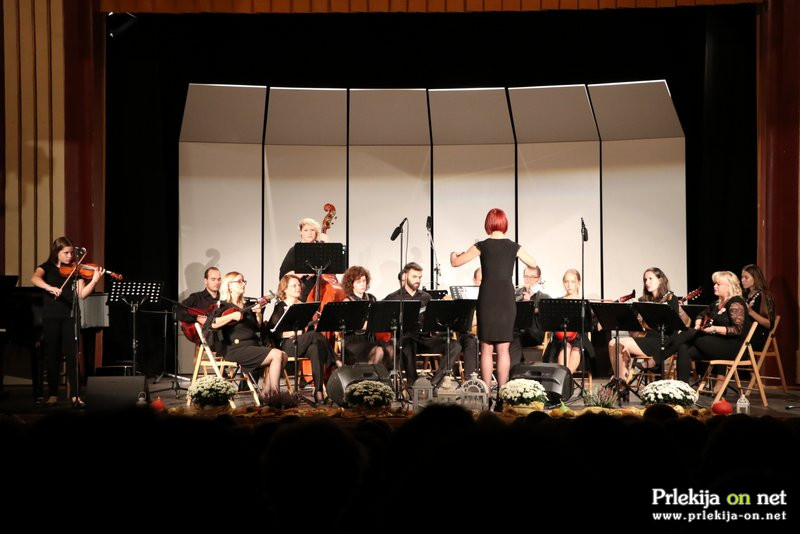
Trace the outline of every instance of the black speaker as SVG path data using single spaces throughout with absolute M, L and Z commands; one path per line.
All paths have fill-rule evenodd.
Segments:
M 535 380 L 542 384 L 548 395 L 549 403 L 558 403 L 562 400 L 566 401 L 572 396 L 573 390 L 573 381 L 569 369 L 565 366 L 553 363 L 544 363 L 539 362 L 531 364 L 521 363 L 514 366 L 510 371 L 509 379 L 530 379 Z
M 388 370 L 384 365 L 357 364 L 353 365 L 344 366 L 333 371 L 327 383 L 327 393 L 330 399 L 340 406 L 345 406 L 345 391 L 348 385 L 352 383 L 368 380 L 381 382 L 387 385 L 391 386 Z
M 144 393 L 146 398 L 147 393 L 146 376 L 93 376 L 87 378 L 87 396 L 86 400 L 87 408 L 91 410 L 119 410 L 136 406 L 140 394 Z

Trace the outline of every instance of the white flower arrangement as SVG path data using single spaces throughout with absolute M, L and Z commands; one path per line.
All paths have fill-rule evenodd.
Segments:
M 190 386 L 187 393 L 191 399 L 193 404 L 201 406 L 221 406 L 227 404 L 237 392 L 236 386 L 228 380 L 214 375 L 208 375 L 200 378 Z
M 686 407 L 692 407 L 698 398 L 697 392 L 686 383 L 679 380 L 660 380 L 651 383 L 643 388 L 640 396 L 643 403 L 648 404 L 671 404 Z
M 547 402 L 548 398 L 545 389 L 538 381 L 527 379 L 515 379 L 508 382 L 500 389 L 499 396 L 505 402 L 512 405 L 530 404 L 534 402 Z
M 347 386 L 345 393 L 345 401 L 350 407 L 357 406 L 375 408 L 389 406 L 395 399 L 395 395 L 391 387 L 383 383 L 377 381 L 365 380 Z

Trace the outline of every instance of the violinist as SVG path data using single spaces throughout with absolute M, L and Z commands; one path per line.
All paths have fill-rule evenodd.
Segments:
M 46 363 L 49 395 L 45 403 L 47 407 L 57 405 L 60 360 L 63 354 L 67 364 L 67 375 L 72 393 L 73 407 L 84 407 L 79 395 L 79 385 L 76 381 L 77 365 L 74 333 L 79 317 L 71 317 L 74 297 L 72 280 L 68 280 L 59 272 L 75 261 L 75 247 L 68 238 L 61 236 L 52 243 L 48 260 L 36 268 L 31 278 L 32 284 L 46 291 L 50 296 L 43 299 L 42 321 L 43 339 L 43 351 Z M 75 286 L 78 296 L 82 300 L 91 295 L 95 287 L 105 272 L 103 268 L 99 266 L 91 270 L 91 280 L 85 281 L 78 276 Z M 37 392 L 37 403 L 41 402 L 40 392 Z
M 743 296 L 748 305 L 748 313 L 751 319 L 757 322 L 758 326 L 751 340 L 752 348 L 756 351 L 762 350 L 766 342 L 769 332 L 774 324 L 775 318 L 775 310 L 774 301 L 767 284 L 763 271 L 756 264 L 749 264 L 742 268 L 741 281 L 743 292 Z
M 300 278 L 302 285 L 302 291 L 300 296 L 300 300 L 305 302 L 309 294 L 314 287 L 316 280 L 314 273 L 297 273 L 294 271 L 295 267 L 295 246 L 293 245 L 288 251 L 280 267 L 279 276 L 282 280 L 285 275 L 295 275 Z M 301 244 L 303 243 L 327 242 L 328 238 L 327 234 L 323 233 L 319 222 L 311 218 L 303 218 L 298 223 Z
M 280 338 L 274 340 L 277 346 L 292 356 L 305 357 L 311 360 L 314 385 L 315 402 L 319 403 L 323 401 L 323 386 L 324 366 L 342 366 L 341 361 L 336 359 L 332 349 L 326 338 L 320 333 L 309 327 L 305 332 L 295 332 L 287 331 L 282 333 Z M 270 329 L 274 328 L 289 306 L 303 302 L 301 298 L 302 288 L 300 278 L 292 273 L 282 276 L 278 289 L 278 301 L 275 306 L 268 325 Z M 296 355 L 294 341 L 295 335 L 297 343 Z
M 259 381 L 262 396 L 269 397 L 278 394 L 280 377 L 287 360 L 286 353 L 275 348 L 261 346 L 258 337 L 258 332 L 262 322 L 262 309 L 260 304 L 244 309 L 244 291 L 247 283 L 241 273 L 233 271 L 226 274 L 219 287 L 220 306 L 211 312 L 209 317 L 212 321 L 211 328 L 222 331 L 222 351 L 226 359 L 239 363 L 246 374 L 260 368 L 268 368 Z M 236 311 L 226 313 L 230 308 Z
M 210 311 L 216 305 L 219 300 L 219 293 L 222 281 L 221 272 L 217 267 L 208 267 L 204 273 L 204 289 L 200 291 L 190 294 L 186 299 L 181 302 L 184 307 L 179 307 L 176 314 L 179 320 L 189 323 L 198 322 L 201 326 L 205 325 L 207 315 L 202 313 L 195 315 L 188 310 L 206 310 Z

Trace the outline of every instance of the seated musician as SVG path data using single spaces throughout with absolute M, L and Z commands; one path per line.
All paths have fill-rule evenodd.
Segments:
M 751 324 L 751 320 L 747 310 L 747 304 L 742 297 L 741 285 L 735 274 L 729 271 L 718 271 L 713 274 L 714 294 L 719 298 L 696 318 L 694 328 L 678 336 L 681 344 L 678 348 L 677 367 L 678 379 L 688 383 L 690 379 L 692 361 L 696 362 L 698 375 L 702 376 L 706 370 L 698 362 L 699 360 L 720 359 L 734 359 Z M 716 387 L 721 387 L 721 370 L 712 370 L 717 373 Z
M 405 332 L 399 343 L 402 347 L 402 360 L 401 365 L 405 368 L 408 385 L 412 385 L 417 378 L 416 365 L 416 354 L 421 353 L 435 353 L 444 354 L 446 347 L 446 340 L 444 335 L 433 333 Z M 401 299 L 401 293 L 403 300 L 415 300 L 421 303 L 421 310 L 419 318 L 419 329 L 424 323 L 424 311 L 431 298 L 430 294 L 419 289 L 422 277 L 422 267 L 413 261 L 404 266 L 401 276 L 401 288 L 385 297 L 384 300 L 396 301 Z M 450 343 L 450 362 L 456 361 L 462 347 L 456 340 Z M 440 358 L 439 366 L 440 370 L 446 365 Z M 438 379 L 443 378 L 443 374 L 436 374 Z
M 391 359 L 391 346 L 376 340 L 372 332 L 366 332 L 366 322 L 363 329 L 359 331 L 347 333 L 345 340 L 345 355 L 344 360 L 347 364 L 362 363 L 376 364 L 383 363 L 388 367 Z M 371 279 L 369 271 L 362 266 L 350 266 L 343 275 L 342 283 L 346 301 L 364 301 L 373 302 L 377 300 L 375 296 L 366 292 L 369 288 Z
M 275 348 L 262 346 L 258 336 L 259 329 L 262 323 L 262 307 L 258 304 L 253 307 L 244 308 L 244 292 L 246 281 L 241 273 L 233 271 L 225 275 L 220 286 L 220 306 L 209 314 L 212 329 L 221 331 L 222 337 L 220 350 L 226 359 L 240 364 L 244 373 L 249 373 L 261 368 L 267 368 L 259 382 L 262 396 L 268 397 L 278 393 L 280 376 L 287 360 L 286 353 Z
M 303 331 L 286 331 L 273 338 L 276 345 L 287 353 L 292 356 L 310 358 L 312 366 L 312 375 L 314 382 L 314 400 L 319 403 L 323 401 L 324 367 L 341 366 L 341 361 L 337 360 L 331 347 L 326 338 L 312 327 L 308 327 Z M 302 288 L 300 278 L 292 273 L 282 276 L 278 289 L 278 300 L 274 308 L 272 316 L 268 324 L 270 329 L 274 328 L 289 306 L 303 302 L 301 298 Z M 296 350 L 294 339 L 296 335 Z
M 581 334 L 578 332 L 568 332 L 566 339 L 561 339 L 564 333 L 556 332 L 551 343 L 548 346 L 543 357 L 544 362 L 556 362 L 564 366 L 564 348 L 566 344 L 567 357 L 567 361 L 566 365 L 573 374 L 580 366 L 581 358 Z M 559 298 L 566 299 L 581 299 L 581 277 L 579 272 L 575 269 L 568 269 L 563 276 L 562 281 L 566 294 Z M 594 359 L 594 350 L 590 340 L 587 339 L 583 341 L 583 349 L 590 358 Z
M 191 324 L 196 322 L 204 326 L 207 318 L 207 314 L 212 308 L 216 306 L 219 300 L 219 292 L 222 281 L 221 273 L 217 267 L 208 267 L 204 273 L 204 289 L 200 291 L 190 294 L 186 299 L 181 302 L 182 306 L 178 307 L 176 314 L 178 319 L 183 322 Z
M 295 267 L 295 246 L 293 245 L 288 251 L 280 267 L 279 278 L 283 279 L 284 276 L 288 274 L 298 276 L 302 284 L 302 289 L 300 297 L 300 301 L 305 302 L 316 281 L 316 277 L 314 273 L 297 273 L 294 271 Z M 302 243 L 328 242 L 328 236 L 323 233 L 319 222 L 311 218 L 303 218 L 298 223 L 301 244 Z
M 619 340 L 620 346 L 620 368 L 616 370 L 616 341 L 612 338 L 608 345 L 609 355 L 614 376 L 629 383 L 632 376 L 631 356 L 649 356 L 653 357 L 638 365 L 641 370 L 651 369 L 655 372 L 660 372 L 664 360 L 668 354 L 664 354 L 661 350 L 661 337 L 658 331 L 651 329 L 645 325 L 645 335 L 641 337 L 621 336 Z M 641 302 L 667 303 L 683 320 L 687 326 L 690 320 L 683 311 L 670 288 L 669 280 L 663 271 L 656 267 L 650 267 L 643 274 L 643 285 L 642 296 L 638 299 Z
M 552 298 L 541 290 L 541 269 L 537 266 L 532 268 L 526 266 L 523 274 L 524 285 L 515 292 L 515 298 L 517 302 L 524 301 L 534 301 L 534 312 L 531 325 L 514 332 L 514 336 L 510 346 L 511 366 L 522 361 L 522 347 L 529 347 L 541 345 L 544 342 L 545 332 L 541 329 L 541 325 L 538 312 L 538 304 L 541 299 L 547 299 Z
M 776 315 L 774 301 L 761 268 L 754 264 L 749 264 L 742 268 L 741 281 L 743 292 L 743 297 L 748 305 L 748 313 L 751 319 L 757 322 L 758 326 L 751 340 L 752 350 L 761 351 L 764 347 L 768 335 L 774 324 Z

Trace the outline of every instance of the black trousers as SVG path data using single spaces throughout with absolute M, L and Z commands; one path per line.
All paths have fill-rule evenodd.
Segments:
M 330 366 L 334 364 L 335 358 L 332 350 L 327 340 L 321 333 L 312 330 L 304 333 L 297 337 L 297 346 L 295 352 L 295 345 L 292 338 L 281 339 L 280 349 L 287 353 L 290 357 L 294 356 L 310 358 L 312 366 L 312 374 L 314 381 L 314 389 L 315 393 L 322 390 L 324 377 L 324 365 Z M 301 371 L 298 365 L 296 372 Z
M 408 384 L 410 387 L 417 378 L 416 365 L 416 355 L 420 353 L 439 353 L 444 354 L 446 349 L 446 340 L 444 335 L 438 334 L 425 334 L 415 333 L 403 336 L 402 341 L 401 365 L 405 368 Z M 449 357 L 451 363 L 456 361 L 461 351 L 461 344 L 455 340 L 451 340 Z M 442 379 L 446 370 L 446 364 L 444 356 L 440 358 L 439 365 L 437 372 L 434 376 L 432 382 L 435 384 Z
M 695 360 L 698 374 L 702 376 L 708 366 L 704 364 L 698 360 L 721 359 L 733 360 L 741 346 L 742 340 L 740 336 L 727 336 L 711 335 L 695 331 L 695 335 L 679 346 L 677 356 L 677 373 L 678 379 L 688 383 L 691 377 L 691 362 Z M 712 370 L 715 374 L 720 374 L 722 370 Z
M 74 338 L 74 331 L 75 323 L 73 318 L 68 317 L 50 318 L 43 318 L 42 326 L 43 338 L 43 351 L 47 373 L 48 391 L 49 396 L 58 396 L 60 362 L 63 355 L 67 365 L 67 377 L 73 395 L 77 395 L 79 388 L 76 378 L 77 363 L 76 358 L 76 346 Z

